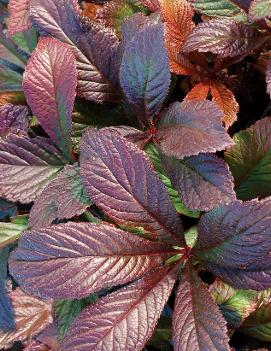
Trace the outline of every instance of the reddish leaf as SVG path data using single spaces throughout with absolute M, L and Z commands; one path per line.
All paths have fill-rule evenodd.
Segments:
M 185 268 L 181 282 L 178 288 L 174 310 L 173 321 L 173 329 L 174 351 L 196 351 L 200 350 L 217 351 L 229 351 L 226 323 L 218 307 L 213 300 L 209 292 L 192 267 L 189 263 Z
M 101 5 L 96 4 L 92 3 L 88 3 L 84 1 L 82 5 L 83 5 L 83 8 L 82 15 L 90 19 L 94 19 L 96 17 L 97 13 L 102 7 Z
M 165 168 L 173 186 L 178 192 L 185 206 L 190 209 L 195 210 L 207 211 L 221 204 L 226 204 L 236 199 L 234 188 L 233 178 L 229 171 L 229 168 L 223 160 L 212 154 L 200 154 L 200 155 L 187 158 L 183 160 L 178 160 L 167 157 L 162 158 L 164 168 Z
M 160 4 L 159 0 L 140 0 L 141 4 L 149 9 L 153 12 L 161 10 L 160 9 Z
M 246 55 L 251 51 L 251 44 L 255 38 L 255 32 L 253 28 L 241 23 L 238 23 L 228 19 L 222 18 L 224 19 L 212 19 L 199 24 L 188 37 L 182 48 L 182 52 L 190 52 L 194 51 L 205 52 L 211 52 L 220 56 L 221 57 L 232 57 Z
M 271 98 L 271 58 L 270 57 L 266 72 L 266 79 L 267 89 L 267 93 L 269 93 Z
M 72 118 L 71 116 L 76 93 L 76 66 L 75 59 L 71 50 L 68 46 L 52 38 L 41 38 L 26 67 L 23 83 L 24 92 L 32 111 L 37 117 L 41 125 L 54 142 L 58 145 L 67 157 L 71 159 L 71 153 L 70 136 L 72 125 Z
M 169 59 L 170 71 L 173 73 L 180 75 L 191 75 L 197 73 L 196 67 L 192 64 L 190 62 L 185 56 L 180 53 L 180 49 L 172 43 L 168 41 L 167 46 L 168 53 Z
M 155 172 L 151 163 L 143 151 L 139 150 L 135 145 L 127 141 L 116 132 L 112 131 L 108 128 L 99 130 L 89 129 L 84 135 L 82 139 L 80 160 L 83 182 L 90 197 L 101 209 L 117 223 L 136 227 L 141 226 L 152 233 L 155 238 L 171 240 L 183 243 L 182 230 L 182 224 L 170 200 L 165 187 Z M 147 191 L 150 187 L 152 191 Z
M 194 86 L 186 96 L 185 99 L 188 100 L 206 100 L 208 96 L 210 89 L 210 88 L 209 84 L 208 84 L 201 82 Z
M 37 199 L 30 211 L 29 224 L 35 228 L 43 227 L 52 223 L 53 220 L 58 219 L 71 218 L 84 212 L 86 208 L 90 205 L 90 201 L 83 187 L 79 172 L 79 168 L 76 164 L 71 166 L 66 166 L 62 172 L 58 174 L 56 178 L 50 182 Z
M 8 36 L 12 36 L 17 33 L 26 31 L 31 27 L 31 23 L 29 19 L 30 1 L 31 0 L 10 0 L 9 3 L 9 10 L 10 16 L 8 22 Z
M 124 351 L 140 351 L 152 334 L 155 328 L 158 319 L 174 285 L 174 276 L 170 269 L 163 267 L 155 270 L 151 272 L 143 278 L 130 285 L 119 290 L 99 300 L 94 304 L 89 306 L 78 316 L 62 344 L 61 351 L 88 351 L 92 350 L 99 351 L 105 350 Z
M 0 107 L 0 135 L 3 136 L 10 133 L 19 134 L 27 134 L 28 128 L 29 113 L 29 109 L 25 106 L 19 105 L 6 104 L 1 106 Z
M 31 341 L 25 344 L 24 349 L 24 351 L 50 351 L 49 347 L 47 347 L 47 346 L 40 343 L 34 340 L 32 341 Z
M 160 117 L 158 136 L 159 142 L 162 152 L 169 156 L 173 156 L 181 159 L 187 156 L 197 155 L 200 153 L 213 152 L 224 149 L 234 143 L 226 132 L 222 125 L 222 114 L 215 104 L 210 101 L 194 101 L 185 101 L 181 104 L 178 102 L 172 103 L 168 109 L 164 110 Z
M 0 332 L 0 348 L 7 348 L 12 346 L 13 342 L 18 341 L 30 340 L 34 336 L 43 330 L 48 324 L 52 322 L 52 305 L 51 301 L 43 301 L 33 297 L 26 294 L 19 288 L 15 290 L 10 292 L 9 295 L 11 299 L 15 314 L 16 330 L 6 333 Z
M 42 190 L 47 184 L 63 167 L 65 161 L 54 146 L 46 138 L 38 138 L 30 139 L 26 137 L 20 137 L 16 135 L 10 135 L 6 141 L 0 139 L 0 196 L 12 201 L 19 201 L 25 203 L 31 203 L 40 194 Z
M 20 239 L 18 249 L 10 255 L 10 272 L 20 285 L 27 291 L 41 297 L 59 299 L 63 298 L 67 299 L 84 297 L 103 288 L 126 283 L 141 276 L 146 272 L 162 264 L 164 259 L 174 251 L 163 244 L 158 244 L 108 225 L 89 223 L 77 223 L 71 222 L 54 226 L 25 232 Z

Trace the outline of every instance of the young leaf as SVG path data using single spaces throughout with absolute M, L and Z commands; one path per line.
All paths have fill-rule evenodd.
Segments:
M 185 97 L 186 100 L 206 100 L 208 96 L 210 89 L 209 81 L 208 84 L 204 82 L 200 82 L 193 87 Z
M 266 79 L 267 89 L 267 93 L 269 93 L 271 98 L 271 58 L 270 57 L 266 72 Z
M 106 296 L 84 310 L 77 318 L 71 328 L 69 333 L 64 340 L 60 349 L 62 351 L 74 351 L 75 347 L 78 351 L 88 351 L 93 350 L 100 351 L 104 350 L 125 351 L 131 350 L 140 351 L 152 334 L 156 325 L 158 319 L 174 285 L 174 276 L 170 268 L 163 267 L 152 271 L 147 275 L 134 283 Z
M 45 298 L 61 299 L 76 298 L 84 297 L 103 288 L 126 283 L 141 276 L 146 272 L 162 264 L 164 259 L 173 251 L 165 245 L 152 242 L 125 231 L 120 230 L 108 225 L 89 223 L 76 223 L 71 222 L 24 233 L 20 240 L 18 248 L 11 254 L 10 263 L 10 272 L 24 290 Z
M 76 85 L 77 80 L 75 59 L 71 50 L 68 46 L 52 38 L 41 38 L 26 67 L 23 83 L 23 88 L 28 102 L 34 115 L 36 115 L 41 125 L 50 137 L 60 148 L 68 159 L 72 158 L 71 153 L 70 136 L 72 125 L 72 113 L 76 92 Z
M 220 56 L 221 57 L 232 57 L 250 54 L 249 53 L 251 49 L 251 44 L 255 38 L 257 32 L 251 27 L 224 18 L 222 19 L 214 19 L 203 22 L 198 25 L 189 36 L 182 48 L 182 52 L 190 52 L 194 51 L 205 52 L 211 52 Z
M 36 200 L 30 212 L 29 225 L 35 228 L 43 227 L 52 223 L 53 220 L 58 219 L 71 218 L 84 212 L 86 208 L 90 205 L 90 201 L 83 187 L 79 171 L 79 167 L 76 165 L 70 165 L 65 167 L 63 171 L 53 180 L 51 181 Z
M 30 0 L 10 0 L 9 3 L 9 10 L 10 16 L 8 22 L 8 36 L 12 37 L 15 33 L 24 32 L 26 31 L 31 27 L 31 23 L 29 19 Z
M 198 229 L 199 231 L 198 240 L 193 250 L 198 259 L 209 264 L 219 265 L 226 268 L 237 269 L 271 269 L 271 262 L 269 253 L 271 246 L 270 224 L 271 206 L 270 208 L 271 199 L 269 198 L 261 201 L 255 200 L 247 202 L 235 201 L 228 205 L 221 206 L 202 216 L 200 220 Z
M 221 314 L 217 305 L 216 305 L 207 289 L 194 270 L 190 263 L 185 268 L 177 293 L 174 310 L 173 321 L 173 338 L 175 351 L 191 351 L 202 350 L 215 351 L 229 351 L 226 323 Z
M 0 222 L 0 249 L 14 242 L 21 236 L 22 232 L 28 228 L 28 224 L 22 223 L 21 224 L 9 222 L 8 223 L 4 222 Z
M 0 220 L 1 220 L 8 216 L 11 217 L 15 215 L 17 211 L 17 207 L 16 204 L 13 203 L 5 200 L 5 199 L 0 198 Z
M 80 12 L 77 0 L 31 0 L 30 15 L 34 24 L 42 35 L 53 36 L 57 39 L 70 45 L 77 61 L 78 81 L 78 94 L 82 97 L 100 103 L 106 101 L 119 101 L 120 97 L 120 93 L 116 83 L 118 75 L 119 62 L 118 49 L 118 39 L 110 28 L 105 28 L 102 24 L 93 22 L 83 25 L 79 15 Z
M 205 101 L 195 101 L 185 101 L 182 103 L 176 102 L 170 105 L 168 109 L 164 110 L 160 117 L 158 136 L 159 144 L 163 153 L 169 156 L 173 156 L 181 159 L 188 156 L 198 155 L 200 153 L 214 152 L 220 150 L 222 150 L 234 143 L 226 132 L 222 125 L 222 113 L 213 102 L 207 100 Z
M 163 165 L 170 179 L 173 186 L 178 192 L 185 206 L 190 209 L 195 210 L 207 211 L 221 204 L 226 204 L 236 199 L 235 193 L 233 189 L 234 186 L 233 179 L 226 164 L 223 160 L 212 154 L 200 154 L 200 155 L 187 158 L 180 160 L 164 156 L 162 160 Z
M 6 104 L 0 106 L 0 136 L 4 136 L 9 133 L 20 134 L 27 134 L 28 128 L 29 114 L 29 110 L 26 106 L 18 105 Z
M 158 114 L 167 95 L 170 83 L 170 75 L 168 57 L 164 45 L 164 28 L 162 23 L 157 24 L 148 24 L 136 33 L 125 49 L 120 70 L 120 82 L 123 90 L 137 116 L 142 123 L 148 126 L 149 121 Z
M 225 151 L 225 159 L 229 166 L 234 178 L 237 196 L 239 199 L 246 200 L 252 199 L 261 196 L 267 196 L 271 195 L 271 167 L 270 163 L 271 147 L 271 117 L 267 117 L 258 121 L 249 128 L 240 132 L 234 136 L 235 145 Z
M 271 4 L 269 0 L 253 0 L 250 5 L 249 12 L 249 17 L 253 20 L 260 20 L 266 18 L 271 17 Z
M 3 197 L 11 201 L 19 201 L 25 203 L 31 203 L 40 194 L 42 190 L 47 184 L 63 167 L 65 161 L 54 146 L 47 139 L 38 137 L 31 139 L 24 137 L 20 137 L 11 133 L 7 140 L 0 140 L 0 197 Z
M 16 329 L 7 333 L 0 332 L 0 347 L 5 349 L 12 346 L 13 342 L 20 341 L 29 340 L 43 330 L 48 324 L 52 322 L 52 305 L 51 301 L 43 301 L 33 297 L 26 294 L 19 288 L 15 290 L 10 292 L 9 296 L 11 300 L 15 315 Z
M 117 223 L 134 227 L 144 227 L 144 229 L 151 232 L 154 238 L 164 239 L 181 243 L 184 243 L 182 225 L 180 220 L 168 196 L 166 189 L 155 172 L 150 162 L 145 153 L 116 132 L 112 131 L 108 128 L 99 130 L 93 129 L 89 129 L 84 135 L 81 142 L 81 151 L 80 160 L 83 183 L 91 199 L 109 216 Z M 148 191 L 151 186 L 152 192 Z

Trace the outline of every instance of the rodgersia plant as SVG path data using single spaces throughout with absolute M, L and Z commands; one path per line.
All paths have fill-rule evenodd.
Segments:
M 271 93 L 270 28 L 271 9 L 269 1 L 141 0 L 86 1 L 80 4 L 75 0 L 9 0 L 0 2 L 3 12 L 0 39 L 0 218 L 0 346 L 4 349 L 21 340 L 26 350 L 97 351 L 131 351 L 147 349 L 185 351 L 230 350 L 229 341 L 234 330 L 271 342 L 270 292 L 271 282 L 271 172 L 270 163 L 271 141 L 271 119 L 268 115 L 270 103 L 259 120 L 240 131 L 238 94 L 249 70 L 256 71 Z M 166 332 L 160 332 L 159 323 L 166 324 Z

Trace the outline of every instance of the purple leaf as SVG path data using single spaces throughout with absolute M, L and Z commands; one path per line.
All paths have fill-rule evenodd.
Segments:
M 223 114 L 216 104 L 208 100 L 200 101 L 192 100 L 194 101 L 185 101 L 181 103 L 177 102 L 171 104 L 169 108 L 163 111 L 160 118 L 158 136 L 160 146 L 163 153 L 167 155 L 182 159 L 188 156 L 198 155 L 200 153 L 214 152 L 225 149 L 228 146 L 232 145 L 233 141 L 227 133 L 222 124 L 222 120 Z
M 81 97 L 101 103 L 105 101 L 119 101 L 120 97 L 119 89 L 114 85 L 117 79 L 119 63 L 118 46 L 118 40 L 112 29 L 106 28 L 100 23 L 89 22 L 84 25 L 79 16 L 80 12 L 77 0 L 31 0 L 30 16 L 34 24 L 42 35 L 53 36 L 59 40 L 70 45 L 77 61 L 78 81 L 78 93 Z
M 266 72 L 266 79 L 267 89 L 267 93 L 269 93 L 271 98 L 271 58 L 270 57 L 268 64 Z
M 47 139 L 38 137 L 33 139 L 30 139 L 26 137 L 20 137 L 16 135 L 10 134 L 7 140 L 0 140 L 0 197 L 3 197 L 11 201 L 19 201 L 25 203 L 29 203 L 35 200 L 36 198 L 47 184 L 63 167 L 65 161 L 54 146 Z
M 149 9 L 153 12 L 161 10 L 160 9 L 160 4 L 159 0 L 140 0 L 141 4 Z
M 175 351 L 196 351 L 200 350 L 217 351 L 229 351 L 226 323 L 218 307 L 207 289 L 194 270 L 192 265 L 188 264 L 184 270 L 181 282 L 178 288 L 174 310 L 173 321 L 173 338 Z
M 111 132 L 112 131 L 116 131 L 117 132 L 130 142 L 131 142 L 137 145 L 140 149 L 144 149 L 144 147 L 149 140 L 149 135 L 145 132 L 139 130 L 135 128 L 123 125 L 122 126 L 110 127 Z
M 230 204 L 219 207 L 201 217 L 198 229 L 198 240 L 193 250 L 196 257 L 204 263 L 206 262 L 211 268 L 212 264 L 227 268 L 236 269 L 248 269 L 263 270 L 271 269 L 271 258 L 270 254 L 271 244 L 271 227 L 270 223 L 271 209 L 271 197 L 261 201 L 255 200 L 246 202 L 236 201 Z
M 63 171 L 54 179 L 49 183 L 36 200 L 30 212 L 29 225 L 35 228 L 43 227 L 52 223 L 53 220 L 60 219 L 71 218 L 84 212 L 86 208 L 90 205 L 90 201 L 85 191 L 80 177 L 79 168 L 77 165 L 70 165 L 65 167 Z
M 26 106 L 14 105 L 10 104 L 0 105 L 0 135 L 3 136 L 10 133 L 19 134 L 27 134 L 28 130 L 29 110 Z
M 233 178 L 228 167 L 224 161 L 213 154 L 200 154 L 200 155 L 187 158 L 180 160 L 164 156 L 162 159 L 163 165 L 170 179 L 173 186 L 178 192 L 185 206 L 190 209 L 195 210 L 208 211 L 220 204 L 226 204 L 236 199 L 234 188 Z
M 117 132 L 108 128 L 100 130 L 90 129 L 83 135 L 81 143 L 81 152 L 80 159 L 82 180 L 91 199 L 103 210 L 105 214 L 111 217 L 116 223 L 136 227 L 141 226 L 152 233 L 154 238 L 184 243 L 182 225 L 180 220 L 170 200 L 165 187 L 155 172 L 151 163 L 144 152 L 139 149 L 133 144 L 129 142 Z
M 17 33 L 27 31 L 31 26 L 31 24 L 29 18 L 30 0 L 10 0 L 9 3 L 9 10 L 10 16 L 8 20 L 8 36 L 12 36 Z
M 23 86 L 24 92 L 32 111 L 37 117 L 41 125 L 50 137 L 60 148 L 68 159 L 72 158 L 71 153 L 72 153 L 70 140 L 70 136 L 72 125 L 72 113 L 76 92 L 76 85 L 77 81 L 76 74 L 76 66 L 75 59 L 71 50 L 68 45 L 64 44 L 53 38 L 41 38 L 26 67 L 24 75 Z
M 162 264 L 172 250 L 164 244 L 155 243 L 109 225 L 89 223 L 76 223 L 70 222 L 68 223 L 25 232 L 20 239 L 18 249 L 11 256 L 9 267 L 12 275 L 24 290 L 41 297 L 59 299 L 63 298 L 67 299 L 84 297 L 103 288 L 126 283 L 141 276 L 146 272 Z
M 149 24 L 146 25 L 134 35 L 132 39 L 126 47 L 124 53 L 120 71 L 120 80 L 121 86 L 129 102 L 140 120 L 143 124 L 148 125 L 149 121 L 158 114 L 167 95 L 170 83 L 170 74 L 168 58 L 164 43 L 164 27 L 163 23 L 155 24 Z
M 136 282 L 113 293 L 99 300 L 85 309 L 77 318 L 71 328 L 68 334 L 62 343 L 60 350 L 65 351 L 101 351 L 107 350 L 122 351 L 140 351 L 153 333 L 158 319 L 174 285 L 174 276 L 169 268 L 164 267 L 154 270 L 144 277 Z

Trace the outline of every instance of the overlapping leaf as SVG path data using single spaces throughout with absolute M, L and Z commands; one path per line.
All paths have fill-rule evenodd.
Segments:
M 254 20 L 258 20 L 271 17 L 271 4 L 269 0 L 253 0 L 251 3 L 249 10 L 249 16 Z
M 266 73 L 266 77 L 267 91 L 270 95 L 271 98 L 271 60 L 270 58 L 267 68 Z
M 99 300 L 94 304 L 85 309 L 77 318 L 63 342 L 60 349 L 62 351 L 74 351 L 75 347 L 78 351 L 86 351 L 93 350 L 100 351 L 104 350 L 125 351 L 131 350 L 140 351 L 152 334 L 156 325 L 158 319 L 174 285 L 174 277 L 169 268 L 162 267 L 152 271 L 148 275 L 132 284 L 117 291 Z
M 20 134 L 27 134 L 28 128 L 29 113 L 29 109 L 25 106 L 19 105 L 6 104 L 0 106 L 0 136 L 4 136 L 4 135 L 9 133 Z
M 22 232 L 28 228 L 28 224 L 27 223 L 5 222 L 0 222 L 0 249 L 4 247 L 5 247 L 11 243 L 15 242 L 20 236 Z
M 235 181 L 237 197 L 243 200 L 253 199 L 259 196 L 267 196 L 271 195 L 271 167 L 270 163 L 271 147 L 271 139 L 270 135 L 271 131 L 271 117 L 267 117 L 259 121 L 249 128 L 240 132 L 234 136 L 235 145 L 228 149 L 225 154 L 225 160 L 229 165 Z
M 13 203 L 5 200 L 5 199 L 0 198 L 0 218 L 1 220 L 8 216 L 11 217 L 15 215 L 17 211 L 17 207 L 16 204 Z
M 112 226 L 92 223 L 70 223 L 52 226 L 42 229 L 25 232 L 21 239 L 17 250 L 11 254 L 10 265 L 10 270 L 13 276 L 24 290 L 45 298 L 77 298 L 84 297 L 103 288 L 126 283 L 141 276 L 146 272 L 160 265 L 171 251 L 165 244 L 154 243 L 128 232 L 117 229 Z
M 178 288 L 175 305 L 173 319 L 173 331 L 174 351 L 193 351 L 202 350 L 215 351 L 219 350 L 224 351 L 229 351 L 226 323 L 221 314 L 217 305 L 216 305 L 207 289 L 199 278 L 191 265 L 187 265 L 183 273 L 182 279 Z
M 197 155 L 201 153 L 213 152 L 224 149 L 234 143 L 226 132 L 222 125 L 222 112 L 217 108 L 216 104 L 210 101 L 198 101 L 185 101 L 182 103 L 176 102 L 170 105 L 168 109 L 164 110 L 160 117 L 158 136 L 159 142 L 162 152 L 169 156 L 173 156 L 181 159 L 187 156 Z
M 78 94 L 84 98 L 98 102 L 111 101 L 119 101 L 119 91 L 115 84 L 117 80 L 119 63 L 118 48 L 118 40 L 110 28 L 105 28 L 102 24 L 90 22 L 85 28 L 79 16 L 80 13 L 77 0 L 49 0 L 45 2 L 42 0 L 31 0 L 30 15 L 34 24 L 43 35 L 50 35 L 70 45 L 76 58 L 78 74 Z
M 200 154 L 200 155 L 187 158 L 182 160 L 166 157 L 162 157 L 163 165 L 169 177 L 174 188 L 178 191 L 185 206 L 190 209 L 195 210 L 207 211 L 221 204 L 226 204 L 236 199 L 235 193 L 233 189 L 234 186 L 232 177 L 227 166 L 223 160 L 212 154 Z
M 160 110 L 168 92 L 170 81 L 170 75 L 168 57 L 164 45 L 164 28 L 162 23 L 156 24 L 148 24 L 136 33 L 125 49 L 120 70 L 120 80 L 122 88 L 137 116 L 143 124 L 148 125 L 148 121 L 157 115 Z
M 15 317 L 16 329 L 7 333 L 0 332 L 0 346 L 2 349 L 7 348 L 12 346 L 13 342 L 20 341 L 29 340 L 43 330 L 48 324 L 52 322 L 52 305 L 51 301 L 43 301 L 33 297 L 26 294 L 19 288 L 9 293 L 14 311 Z
M 60 148 L 67 157 L 71 159 L 71 153 L 70 136 L 72 125 L 72 118 L 71 118 L 76 92 L 76 66 L 75 59 L 71 50 L 68 46 L 52 38 L 41 38 L 38 45 L 26 67 L 23 83 L 23 87 L 28 103 L 44 129 L 51 138 Z
M 160 7 L 160 3 L 159 0 L 140 0 L 140 1 L 142 4 L 143 5 L 152 11 L 152 12 L 159 11 Z
M 10 16 L 8 22 L 8 36 L 12 36 L 16 33 L 27 31 L 30 28 L 31 24 L 29 18 L 30 0 L 10 0 L 9 5 L 9 10 Z
M 153 237 L 166 240 L 183 242 L 182 231 L 182 225 L 168 196 L 166 189 L 153 168 L 145 153 L 119 135 L 119 133 L 104 129 L 100 130 L 90 129 L 84 134 L 81 144 L 81 153 L 80 158 L 82 179 L 86 189 L 91 199 L 109 216 L 116 222 L 120 224 L 137 227 L 141 226 L 152 233 Z M 152 191 L 148 191 L 151 187 Z
M 20 201 L 24 203 L 30 203 L 40 194 L 42 190 L 47 184 L 63 167 L 65 161 L 54 146 L 47 139 L 39 137 L 32 139 L 11 134 L 7 140 L 0 140 L 0 196 L 12 201 Z
M 203 100 L 207 99 L 210 89 L 210 87 L 209 82 L 205 83 L 206 82 L 200 82 L 193 87 L 186 96 L 185 99 L 188 100 Z

